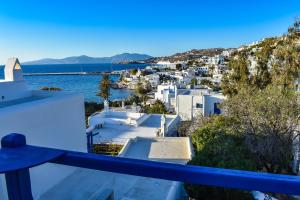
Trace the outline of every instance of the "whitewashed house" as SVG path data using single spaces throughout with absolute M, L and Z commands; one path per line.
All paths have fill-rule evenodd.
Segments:
M 203 74 L 208 74 L 209 70 L 209 67 L 207 66 L 199 66 L 201 67 L 197 67 L 196 70 L 198 73 Z
M 88 121 L 89 125 L 88 132 L 99 133 L 98 135 L 94 137 L 96 142 L 105 143 L 112 143 L 125 144 L 129 139 L 133 139 L 137 137 L 152 138 L 156 137 L 160 137 L 177 136 L 177 130 L 180 124 L 180 117 L 176 115 L 149 114 L 144 113 L 140 113 L 133 111 L 116 111 L 113 109 L 108 108 L 108 104 L 104 110 L 104 111 L 96 113 L 89 117 Z
M 215 55 L 217 56 L 209 57 L 209 58 L 207 62 L 209 64 L 213 65 L 224 64 L 224 62 L 225 60 L 223 55 Z
M 186 62 L 182 61 L 173 62 L 167 61 L 160 61 L 156 63 L 158 64 L 157 65 L 161 68 L 168 69 L 176 70 L 176 67 L 178 64 L 182 66 L 182 68 L 185 68 L 186 66 Z
M 21 66 L 17 58 L 12 58 L 7 61 L 4 70 L 5 79 L 0 80 L 0 138 L 10 133 L 20 133 L 26 135 L 27 143 L 34 145 L 80 151 L 86 151 L 85 121 L 84 108 L 84 97 L 78 94 L 59 92 L 40 91 L 30 90 L 23 78 Z M 53 164 L 46 164 L 30 169 L 30 175 L 33 193 L 33 198 L 36 199 L 47 190 L 73 172 L 74 168 L 66 166 L 57 166 Z M 7 199 L 4 175 L 0 175 L 0 199 Z
M 154 73 L 155 74 L 152 74 L 144 76 L 144 79 L 150 83 L 151 87 L 156 88 L 160 83 L 160 78 L 158 74 Z
M 222 94 L 218 93 L 214 93 L 209 89 L 190 89 L 188 90 L 178 90 L 178 94 L 176 97 L 176 113 L 180 116 L 183 121 L 187 120 L 191 120 L 196 117 L 200 115 L 205 116 L 207 116 L 215 114 L 221 114 L 222 111 L 220 110 L 219 105 L 225 98 Z
M 191 120 L 198 115 L 207 116 L 215 114 L 221 114 L 221 109 L 220 111 L 219 105 L 225 98 L 221 93 L 217 93 L 213 92 L 211 88 L 205 87 L 197 89 L 178 89 L 178 85 L 172 83 L 170 84 L 165 84 L 159 85 L 156 93 L 155 94 L 155 99 L 160 100 L 164 102 L 168 110 L 177 112 L 175 113 L 180 116 L 182 120 Z
M 177 95 L 177 87 L 176 85 L 172 83 L 168 84 L 169 83 L 165 83 L 157 86 L 157 92 L 155 92 L 155 100 L 159 100 L 165 103 L 167 109 L 171 110 L 172 106 L 174 108 L 176 104 L 175 99 L 175 98 Z

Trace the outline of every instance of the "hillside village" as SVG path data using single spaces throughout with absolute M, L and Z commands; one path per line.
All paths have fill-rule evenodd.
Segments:
M 299 174 L 299 138 L 297 134 L 299 130 L 299 103 L 297 95 L 300 90 L 300 64 L 299 59 L 300 45 L 299 41 L 300 25 L 296 22 L 286 35 L 278 37 L 268 38 L 234 49 L 219 49 L 205 50 L 210 54 L 202 55 L 203 51 L 192 50 L 188 52 L 167 57 L 152 59 L 152 64 L 143 69 L 134 69 L 121 72 L 120 80 L 116 83 L 118 88 L 128 88 L 136 91 L 136 96 L 119 104 L 112 104 L 110 109 L 107 101 L 104 110 L 111 110 L 110 114 L 98 113 L 90 118 L 90 124 L 94 127 L 104 126 L 107 120 L 123 119 L 120 112 L 135 112 L 142 113 L 142 118 L 148 115 L 148 123 L 141 122 L 133 116 L 127 118 L 126 123 L 133 123 L 138 129 L 147 124 L 156 123 L 156 131 L 151 133 L 160 137 L 191 136 L 197 159 L 193 159 L 189 164 L 229 167 L 237 167 L 227 163 L 241 161 L 238 168 L 243 169 L 265 171 L 271 173 L 280 173 Z M 223 191 L 200 186 L 186 185 L 185 187 L 196 199 L 200 199 L 210 191 L 222 196 Z M 129 136 L 127 131 L 115 131 L 122 135 L 108 140 L 118 142 L 118 138 L 135 137 L 136 132 L 132 131 L 133 136 Z M 249 194 L 236 191 L 229 191 L 228 195 L 240 195 L 244 198 L 249 198 Z M 180 117 L 176 124 L 177 135 L 174 135 L 174 116 Z M 101 132 L 101 128 L 94 128 L 92 132 Z M 285 196 L 275 195 L 279 199 L 290 198 Z M 95 136 L 96 140 L 101 141 L 101 137 Z M 236 151 L 232 157 L 227 154 Z M 212 162 L 209 157 L 217 157 Z M 209 138 L 211 138 L 212 144 L 208 145 Z M 95 126 L 95 121 L 102 122 Z M 226 142 L 229 142 L 229 146 L 225 147 Z M 219 149 L 216 145 L 224 147 Z M 266 147 L 272 149 L 271 153 Z M 153 117 L 154 113 L 159 116 Z M 215 134 L 220 136 L 214 138 Z
M 286 35 L 267 39 L 237 48 L 224 49 L 194 50 L 168 57 L 150 59 L 152 63 L 144 69 L 135 69 L 119 71 L 120 79 L 113 84 L 109 78 L 109 74 L 103 74 L 97 95 L 103 99 L 103 103 L 85 104 L 83 95 L 57 90 L 30 90 L 23 76 L 22 66 L 17 58 L 9 58 L 4 69 L 4 79 L 0 81 L 0 114 L 3 160 L 12 158 L 6 155 L 19 151 L 19 145 L 25 145 L 25 151 L 16 158 L 12 156 L 14 164 L 19 162 L 25 152 L 28 157 L 32 149 L 43 150 L 53 157 L 48 160 L 39 161 L 30 171 L 31 180 L 27 180 L 35 190 L 30 195 L 36 199 L 54 199 L 58 197 L 65 199 L 189 199 L 242 199 L 294 199 L 294 197 L 278 194 L 285 185 L 280 182 L 273 189 L 267 184 L 258 185 L 267 189 L 260 190 L 251 182 L 254 189 L 230 180 L 243 172 L 247 181 L 253 181 L 258 174 L 249 176 L 250 171 L 288 175 L 286 179 L 294 181 L 291 177 L 299 176 L 299 123 L 300 107 L 299 103 L 300 79 L 300 22 L 295 22 Z M 204 185 L 195 184 L 176 178 L 185 173 L 189 165 L 194 165 L 193 174 L 202 167 L 201 176 Z M 136 91 L 130 98 L 116 101 L 109 101 L 110 87 L 121 89 L 126 88 Z M 5 190 L 9 177 L 0 176 L 0 199 L 7 199 L 7 195 L 14 197 L 14 192 Z M 75 167 L 65 166 L 59 168 L 50 161 L 64 164 L 64 156 L 81 154 L 75 159 L 66 160 L 67 165 L 71 165 L 77 160 Z M 137 162 L 147 170 L 154 166 L 154 172 L 143 177 L 143 169 L 136 167 L 132 169 L 128 165 Z M 222 168 L 246 171 L 231 171 L 223 182 Z M 171 166 L 182 171 L 178 172 L 170 170 L 158 171 Z M 97 159 L 102 159 L 108 163 L 101 165 L 95 164 Z M 166 180 L 160 179 L 162 175 L 173 174 Z M 25 135 L 28 143 L 39 147 L 31 146 L 27 150 Z M 210 178 L 203 176 L 209 168 Z M 126 168 L 118 168 L 120 160 Z M 29 170 L 25 170 L 27 179 L 29 176 Z M 125 172 L 125 175 L 111 172 Z M 39 157 L 45 155 L 37 151 Z M 101 172 L 99 167 L 107 167 Z M 21 138 L 15 143 L 14 138 Z M 15 144 L 18 148 L 11 150 Z M 226 184 L 231 184 L 228 190 Z M 189 180 L 194 177 L 188 175 Z
M 289 45 L 288 51 L 292 51 L 293 48 L 299 48 L 299 40 L 293 40 L 292 44 L 289 44 L 290 39 L 287 35 L 279 37 L 267 38 L 260 41 L 253 42 L 247 45 L 243 45 L 238 48 L 232 48 L 226 49 L 218 48 L 198 50 L 193 50 L 164 57 L 154 58 L 144 61 L 147 63 L 153 63 L 144 69 L 125 70 L 121 72 L 120 80 L 113 85 L 117 88 L 127 88 L 136 91 L 139 87 L 143 87 L 145 93 L 139 95 L 147 95 L 146 105 L 152 105 L 156 100 L 160 100 L 164 102 L 169 112 L 175 112 L 176 106 L 170 96 L 176 91 L 176 96 L 179 90 L 202 90 L 206 93 L 214 93 L 220 95 L 224 94 L 229 96 L 229 87 L 233 87 L 234 84 L 239 84 L 238 82 L 234 83 L 235 78 L 233 77 L 235 73 L 240 73 L 235 76 L 243 75 L 252 84 L 267 84 L 271 82 L 271 77 L 275 78 L 275 73 L 279 82 L 280 73 L 287 74 L 293 81 L 298 75 L 298 67 L 290 68 L 284 66 L 280 66 L 280 57 L 285 56 L 283 50 Z M 293 82 L 291 83 L 286 83 L 298 90 L 299 85 Z

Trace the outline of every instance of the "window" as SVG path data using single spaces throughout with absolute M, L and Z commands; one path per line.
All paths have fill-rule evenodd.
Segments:
M 214 103 L 214 114 L 221 114 L 220 103 Z
M 199 103 L 196 103 L 196 108 L 203 108 L 203 104 Z

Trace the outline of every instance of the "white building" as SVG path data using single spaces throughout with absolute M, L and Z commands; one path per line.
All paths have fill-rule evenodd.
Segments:
M 89 117 L 89 127 L 88 132 L 99 133 L 95 138 L 94 136 L 95 142 L 103 143 L 114 143 L 125 144 L 128 139 L 139 137 L 151 138 L 158 137 L 177 136 L 177 130 L 180 124 L 180 117 L 176 115 L 147 114 L 134 112 L 135 111 L 129 112 L 115 111 L 111 109 L 97 113 Z M 164 121 L 164 123 L 161 122 Z
M 160 82 L 160 78 L 158 74 L 154 73 L 155 74 L 152 74 L 144 76 L 144 79 L 150 83 L 151 87 L 156 88 L 158 86 Z
M 200 66 L 202 67 L 197 67 L 196 70 L 198 73 L 204 74 L 208 74 L 209 70 L 209 67 L 207 66 Z
M 221 55 L 225 57 L 229 57 L 231 53 L 231 52 L 227 50 L 224 51 L 223 50 Z
M 175 97 L 177 94 L 177 86 L 171 83 L 172 84 L 165 84 L 167 83 L 160 85 L 157 86 L 157 92 L 155 92 L 155 99 L 164 102 L 167 108 L 170 109 L 172 105 L 174 108 L 175 106 Z
M 80 151 L 86 151 L 86 146 L 84 104 L 84 99 L 82 95 L 62 92 L 37 91 L 29 90 L 26 83 L 23 78 L 21 66 L 17 58 L 13 58 L 8 60 L 4 70 L 5 79 L 0 81 L 0 138 L 10 133 L 20 133 L 25 135 L 28 143 L 34 145 Z M 70 174 L 74 172 L 74 168 L 66 166 L 59 166 L 52 164 L 46 164 L 30 169 L 30 174 L 33 196 L 35 200 L 47 190 Z M 7 199 L 4 175 L 0 175 L 0 199 Z
M 189 84 L 190 84 L 190 83 L 192 79 L 192 77 L 186 76 L 186 75 L 182 73 L 180 74 L 176 73 L 177 74 L 173 75 L 170 76 L 176 79 L 176 83 L 180 85 L 182 86 L 180 87 L 183 87 Z
M 221 111 L 218 106 L 225 98 L 221 93 L 215 93 L 211 89 L 207 87 L 199 89 L 177 89 L 177 85 L 171 84 L 163 84 L 158 86 L 157 92 L 155 94 L 155 99 L 163 101 L 168 109 L 171 111 L 175 110 L 176 114 L 180 116 L 182 120 L 191 120 L 198 115 L 207 116 L 215 114 L 221 114 Z
M 190 89 L 188 90 L 179 90 L 176 99 L 176 113 L 180 116 L 182 120 L 191 120 L 196 117 L 200 115 L 205 116 L 207 116 L 215 114 L 221 114 L 221 109 L 220 111 L 219 105 L 225 98 L 222 94 L 218 93 L 214 93 L 209 89 Z
M 224 62 L 225 60 L 223 55 L 215 55 L 217 56 L 210 57 L 208 60 L 208 64 L 216 65 L 220 64 L 224 64 Z
M 166 68 L 176 70 L 176 67 L 178 64 L 182 66 L 182 68 L 185 68 L 186 64 L 186 62 L 182 61 L 173 62 L 167 61 L 161 61 L 157 62 L 157 65 L 161 68 Z

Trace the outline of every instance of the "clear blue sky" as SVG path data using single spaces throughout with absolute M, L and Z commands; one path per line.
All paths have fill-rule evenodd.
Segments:
M 15 56 L 20 58 L 21 62 L 24 61 L 47 57 L 59 58 L 76 55 L 103 56 L 110 56 L 118 53 L 129 52 L 145 53 L 155 56 L 167 55 L 188 50 L 194 48 L 225 47 L 234 47 L 270 36 L 276 36 L 285 33 L 288 27 L 293 21 L 295 17 L 300 17 L 300 0 L 222 0 L 138 0 L 30 0 L 7 0 L 0 3 L 0 64 L 5 62 L 8 57 Z

